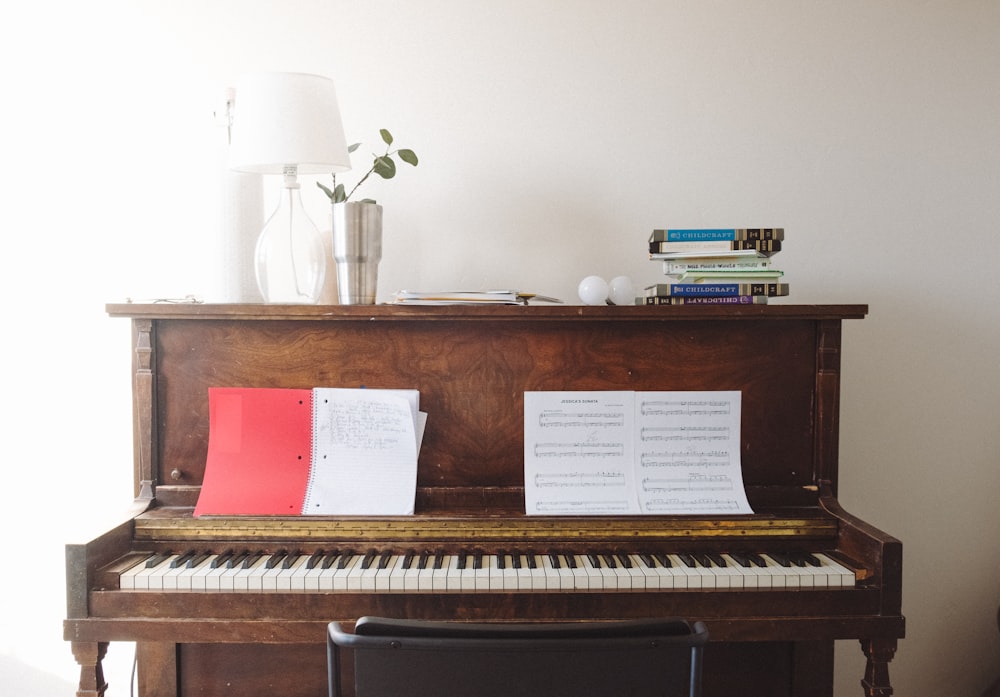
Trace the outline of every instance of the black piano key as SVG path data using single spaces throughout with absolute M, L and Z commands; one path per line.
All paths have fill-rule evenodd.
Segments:
M 366 570 L 370 568 L 375 559 L 377 554 L 376 550 L 372 549 L 367 552 L 363 558 L 361 564 L 361 568 Z
M 212 553 L 208 552 L 203 552 L 196 555 L 187 561 L 186 566 L 188 568 L 196 568 L 202 564 L 211 557 L 212 557 Z
M 483 553 L 482 551 L 476 551 L 474 554 L 474 559 L 473 568 L 476 570 L 482 569 Z
M 402 565 L 402 569 L 410 569 L 412 565 L 413 559 L 415 555 L 415 552 L 411 550 L 406 552 L 403 558 Z
M 341 552 L 334 550 L 325 555 L 322 562 L 321 567 L 322 569 L 327 570 L 334 566 L 337 563 L 341 556 Z
M 513 569 L 522 569 L 522 554 L 516 550 L 511 553 L 511 561 Z
M 146 568 L 153 568 L 161 564 L 169 558 L 173 554 L 170 552 L 164 552 L 155 554 L 148 559 L 145 564 Z
M 467 554 L 463 552 L 457 553 L 457 569 L 462 570 L 466 569 L 467 559 Z
M 420 553 L 417 566 L 418 570 L 426 570 L 427 564 L 429 557 L 429 552 L 425 550 Z
M 317 550 L 312 554 L 306 562 L 306 569 L 313 569 L 320 565 L 324 559 L 325 553 L 323 550 Z
M 763 556 L 759 554 L 752 554 L 748 555 L 751 562 L 758 567 L 762 568 L 767 566 L 767 563 Z
M 211 568 L 218 568 L 226 565 L 227 562 L 232 558 L 235 553 L 233 549 L 229 549 L 219 555 L 214 559 L 212 561 L 210 565 Z
M 727 567 L 728 565 L 725 559 L 721 554 L 714 552 L 707 552 L 705 556 L 709 558 L 716 566 L 723 568 Z
M 443 565 L 444 556 L 444 552 L 440 551 L 437 551 L 434 556 L 433 569 L 438 570 L 442 569 Z
M 638 555 L 641 562 L 648 568 L 656 568 L 656 563 L 654 559 L 650 554 L 645 553 L 641 553 Z
M 615 555 L 622 568 L 632 568 L 632 562 L 630 557 L 626 554 L 619 553 Z
M 244 561 L 249 555 L 249 551 L 243 551 L 230 557 L 226 562 L 226 568 L 235 568 L 241 565 Z
M 386 569 L 393 556 L 392 552 L 389 550 L 384 550 L 380 556 L 377 569 Z
M 242 569 L 248 569 L 258 562 L 263 556 L 263 552 L 252 552 L 248 553 L 242 563 Z
M 296 551 L 288 553 L 282 562 L 282 569 L 290 569 L 297 561 L 301 556 L 301 552 Z
M 587 557 L 593 567 L 596 569 L 602 568 L 601 560 L 599 555 L 592 553 L 588 553 Z
M 341 570 L 345 569 L 351 562 L 355 556 L 352 552 L 345 552 L 340 555 L 337 562 L 337 569 Z
M 603 554 L 602 558 L 604 562 L 607 567 L 612 569 L 617 568 L 617 563 L 613 555 L 609 554 Z
M 696 561 L 699 566 L 706 568 L 710 568 L 714 565 L 712 560 L 707 554 L 703 553 L 693 553 L 692 556 Z
M 548 556 L 550 563 L 553 568 L 557 569 L 561 568 L 561 563 L 558 554 L 554 553 L 549 553 Z
M 811 553 L 804 553 L 804 557 L 807 563 L 811 566 L 818 567 L 823 565 L 819 558 L 815 555 Z
M 564 561 L 567 567 L 568 568 L 573 569 L 577 568 L 576 556 L 572 554 L 564 554 Z
M 698 563 L 693 555 L 688 553 L 679 553 L 677 555 L 686 566 L 690 568 L 696 568 L 698 565 Z
M 270 569 L 280 566 L 281 562 L 287 555 L 287 550 L 278 550 L 269 556 L 265 564 L 265 568 Z
M 787 555 L 779 552 L 768 552 L 768 556 L 781 566 L 786 568 L 791 566 L 791 563 Z
M 496 555 L 497 557 L 497 565 L 498 569 L 502 570 L 506 570 L 506 552 L 503 550 L 498 550 Z
M 745 568 L 749 568 L 752 564 L 749 555 L 739 552 L 730 552 L 729 556 L 737 562 L 737 564 Z
M 654 557 L 659 564 L 665 568 L 672 568 L 672 562 L 670 558 L 665 554 L 655 554 Z
M 185 566 L 190 559 L 194 557 L 196 551 L 190 550 L 178 556 L 170 562 L 170 568 L 179 568 Z
M 529 553 L 525 555 L 527 566 L 530 569 L 537 569 L 537 559 L 536 555 L 532 553 Z

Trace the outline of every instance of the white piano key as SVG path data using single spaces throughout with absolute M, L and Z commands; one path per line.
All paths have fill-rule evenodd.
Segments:
M 854 571 L 842 565 L 829 556 L 822 554 L 816 554 L 827 574 L 827 585 L 833 587 L 853 587 L 856 583 L 856 575 Z
M 379 572 L 378 564 L 379 560 L 378 555 L 363 557 L 361 566 L 359 567 L 358 580 L 359 586 L 358 591 L 371 593 L 376 590 L 376 578 Z M 367 568 L 363 568 L 365 563 L 368 564 Z
M 433 555 L 428 554 L 423 561 L 423 568 L 420 568 L 420 556 L 414 561 L 414 565 L 417 566 L 417 574 L 416 579 L 418 592 L 429 592 L 433 590 L 433 579 L 434 571 L 433 567 L 434 559 Z
M 448 578 L 449 570 L 452 558 L 452 555 L 442 555 L 440 563 L 441 567 L 433 570 L 431 579 L 432 589 L 433 592 L 442 592 L 447 590 L 448 586 Z
M 146 561 L 151 557 L 146 557 L 139 560 L 129 568 L 119 574 L 119 588 L 123 590 L 143 589 L 148 588 L 148 580 L 141 575 L 146 569 Z M 137 578 L 141 579 L 137 586 Z
M 575 564 L 572 568 L 573 584 L 573 589 L 578 590 L 588 590 L 591 586 L 591 575 L 584 564 L 583 555 L 572 555 Z
M 633 559 L 631 555 L 620 555 L 625 557 L 629 562 L 628 566 L 623 565 L 623 569 L 629 578 L 629 588 L 632 590 L 646 590 L 646 575 L 643 571 L 640 565 L 636 564 L 637 559 Z
M 545 590 L 548 582 L 544 567 L 542 563 L 541 556 L 536 554 L 525 554 L 525 563 L 528 569 L 528 576 L 530 580 L 529 590 Z
M 518 589 L 518 571 L 514 565 L 514 555 L 508 554 L 504 554 L 504 568 L 500 570 L 501 582 L 501 589 L 510 591 Z
M 341 569 L 341 558 L 330 568 L 332 584 L 332 590 L 337 591 L 348 591 L 348 578 L 356 566 L 360 565 L 361 555 L 348 555 L 345 559 L 344 565 Z
M 527 562 L 527 556 L 518 552 L 517 557 L 518 561 L 516 570 L 517 584 L 518 590 L 525 591 L 530 591 L 533 587 L 533 577 Z M 512 556 L 512 565 L 513 563 L 513 555 Z

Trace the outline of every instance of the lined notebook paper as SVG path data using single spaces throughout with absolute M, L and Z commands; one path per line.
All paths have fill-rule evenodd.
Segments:
M 413 512 L 416 483 L 417 454 L 426 416 L 419 412 L 419 393 L 415 390 L 323 388 L 302 389 L 254 388 L 209 388 L 209 440 L 204 479 L 194 515 L 276 515 L 359 514 L 404 515 Z

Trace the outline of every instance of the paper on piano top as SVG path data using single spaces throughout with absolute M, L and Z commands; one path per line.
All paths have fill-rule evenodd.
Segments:
M 525 493 L 527 515 L 726 514 L 752 514 L 743 485 L 740 454 L 741 393 L 737 391 L 568 391 L 524 393 Z
M 313 394 L 313 434 L 312 465 L 302 511 L 304 515 L 325 514 L 356 515 L 406 515 L 414 512 L 418 453 L 424 419 L 418 409 L 419 393 L 415 390 L 315 388 Z

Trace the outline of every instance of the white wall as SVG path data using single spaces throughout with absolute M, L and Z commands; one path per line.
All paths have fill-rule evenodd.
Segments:
M 104 317 L 105 301 L 220 293 L 219 212 L 223 134 L 211 121 L 219 93 L 243 72 L 262 69 L 313 71 L 336 79 L 348 138 L 372 143 L 383 126 L 422 157 L 420 167 L 368 192 L 387 206 L 380 296 L 401 288 L 516 286 L 573 299 L 582 276 L 629 274 L 640 284 L 658 281 L 659 269 L 644 258 L 644 241 L 652 226 L 784 225 L 790 237 L 779 259 L 797 303 L 870 303 L 870 318 L 845 327 L 841 444 L 841 500 L 849 510 L 903 539 L 906 637 L 890 668 L 897 694 L 914 697 L 975 696 L 1000 674 L 1000 637 L 994 619 L 1000 599 L 1000 507 L 999 369 L 995 357 L 1000 335 L 995 231 L 1000 217 L 1000 2 L 979 1 L 623 0 L 398 1 L 150 0 L 21 1 L 4 10 L 0 30 L 2 145 L 4 342 L 4 530 L 40 572 L 2 575 L 0 594 L 0 677 L 26 695 L 41 694 L 30 674 L 75 683 L 76 669 L 60 631 L 64 609 L 62 545 L 99 531 L 129 501 L 131 452 L 128 323 Z M 864 663 L 855 641 L 838 647 L 837 695 L 856 694 Z M 113 644 L 109 662 L 111 697 L 127 694 L 127 651 Z M 322 195 L 307 182 L 307 204 L 323 218 Z

